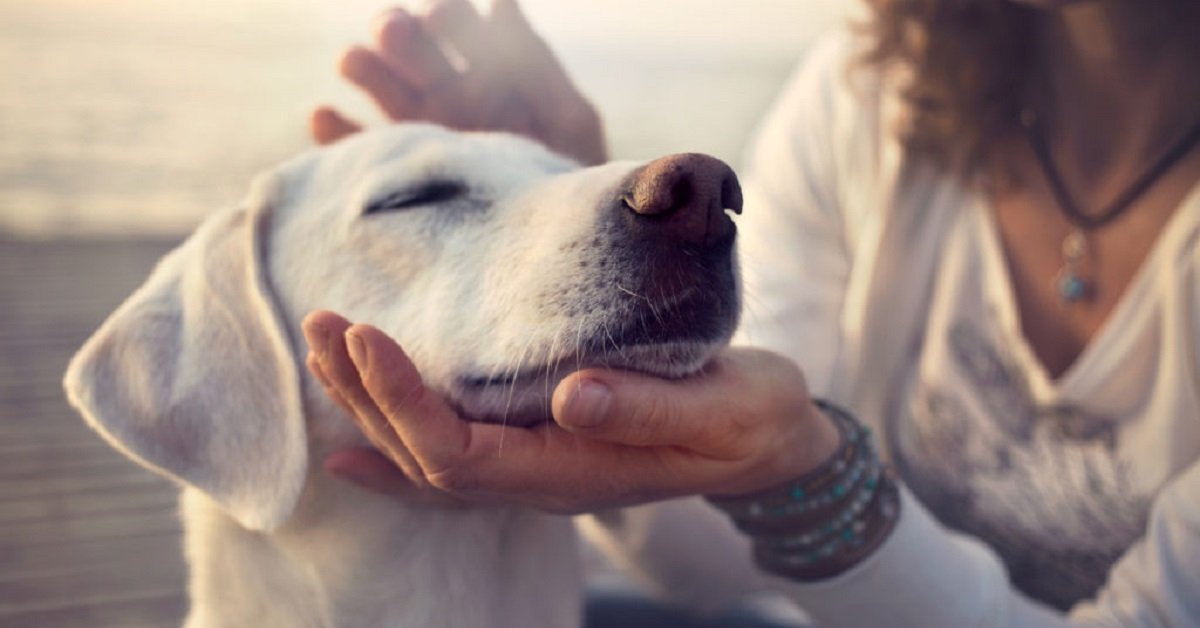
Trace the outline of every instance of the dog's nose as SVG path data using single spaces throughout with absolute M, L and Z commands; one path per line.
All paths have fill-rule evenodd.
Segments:
M 630 210 L 642 229 L 654 231 L 678 241 L 702 247 L 709 247 L 731 239 L 735 231 L 732 220 L 725 213 L 726 209 L 740 214 L 742 207 L 741 189 L 735 173 L 727 164 L 710 156 L 692 153 L 684 153 L 660 158 L 634 171 L 623 186 L 622 202 Z

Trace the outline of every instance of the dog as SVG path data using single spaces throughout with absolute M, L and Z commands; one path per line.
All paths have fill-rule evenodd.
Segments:
M 678 378 L 697 371 L 731 339 L 741 306 L 730 212 L 741 212 L 740 189 L 731 169 L 714 158 L 692 154 L 586 168 L 515 135 L 455 132 L 431 125 L 407 124 L 376 130 L 301 155 L 257 178 L 241 207 L 211 215 L 190 238 L 163 259 L 142 286 L 109 317 L 74 357 L 65 376 L 66 394 L 88 423 L 124 455 L 180 484 L 191 607 L 185 626 L 564 628 L 581 622 L 581 579 L 575 535 L 569 518 L 515 508 L 438 509 L 378 495 L 327 477 L 315 462 L 337 449 L 366 441 L 305 369 L 301 319 L 313 309 L 330 309 L 378 327 L 400 341 L 428 383 L 469 420 L 505 422 L 514 430 L 549 420 L 549 396 L 559 378 L 581 367 L 603 366 Z

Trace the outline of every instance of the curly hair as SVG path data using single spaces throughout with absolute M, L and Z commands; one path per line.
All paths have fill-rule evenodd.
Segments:
M 1016 130 L 1032 38 L 1032 10 L 1009 0 L 865 0 L 871 15 L 863 26 L 870 42 L 862 62 L 878 68 L 898 63 L 909 70 L 909 79 L 900 93 L 907 108 L 898 133 L 907 148 L 929 155 L 942 165 L 958 170 L 981 165 L 981 161 L 991 160 L 993 144 Z

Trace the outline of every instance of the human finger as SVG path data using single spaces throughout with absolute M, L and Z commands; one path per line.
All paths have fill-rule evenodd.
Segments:
M 510 94 L 497 117 L 507 123 L 505 128 L 537 138 L 551 148 L 571 156 L 585 165 L 597 165 L 607 160 L 603 124 L 595 108 L 578 89 L 548 44 L 533 28 L 515 0 L 494 0 L 488 20 L 491 32 L 500 42 L 492 46 L 494 54 L 506 55 L 505 63 L 520 70 L 502 73 L 493 72 L 492 79 L 502 79 Z M 503 112 L 512 109 L 518 106 L 524 119 L 518 121 L 516 116 Z M 554 103 L 545 107 L 540 103 Z
M 461 443 L 468 437 L 466 422 L 434 391 L 427 388 L 415 366 L 395 341 L 381 331 L 371 326 L 359 324 L 346 328 L 342 335 L 347 356 L 357 373 L 357 380 L 370 404 L 376 410 L 369 418 L 371 431 L 388 431 L 403 443 L 406 436 L 417 434 L 435 434 L 430 438 L 448 447 L 461 447 Z M 438 469 L 429 465 L 424 442 L 419 441 L 406 448 L 427 477 Z M 423 426 L 420 430 L 412 429 L 413 424 Z
M 470 67 L 496 55 L 496 51 L 493 45 L 495 38 L 488 23 L 469 0 L 436 0 L 428 9 L 425 22 L 432 34 L 450 44 Z
M 325 373 L 322 365 L 320 356 L 311 350 L 306 357 L 306 366 L 322 386 L 324 393 L 347 413 L 351 414 L 355 412 L 354 408 L 348 403 Z
M 623 454 L 612 444 L 582 439 L 552 424 L 530 429 L 463 420 L 434 390 L 397 383 L 412 379 L 417 370 L 383 331 L 364 325 L 356 325 L 346 334 L 352 347 L 361 341 L 356 359 L 365 372 L 363 383 L 421 466 L 426 480 L 434 486 L 456 494 L 531 505 L 547 510 L 566 511 L 577 505 L 610 504 L 640 494 L 639 484 L 653 484 L 661 474 L 653 472 L 645 460 Z
M 397 433 L 390 427 L 386 418 L 362 384 L 362 376 L 348 355 L 344 334 L 351 327 L 351 323 L 333 312 L 317 311 L 307 316 L 302 324 L 304 334 L 316 358 L 316 366 L 324 380 L 323 384 L 332 398 L 349 410 L 348 415 L 373 445 L 382 451 L 414 481 L 424 483 L 424 477 L 421 468 Z
M 335 142 L 345 137 L 361 131 L 361 125 L 344 116 L 336 110 L 328 107 L 319 107 L 310 114 L 309 123 L 309 129 L 310 135 L 318 144 L 325 145 Z
M 744 411 L 734 400 L 751 391 L 737 389 L 738 383 L 720 371 L 722 367 L 713 365 L 708 373 L 681 380 L 668 380 L 629 372 L 591 369 L 571 374 L 557 386 L 552 399 L 552 410 L 556 421 L 567 430 L 593 438 L 634 446 L 684 446 L 712 453 L 719 451 L 740 435 L 734 416 Z
M 425 418 L 398 427 L 421 461 L 430 484 L 453 494 L 494 503 L 520 504 L 551 512 L 572 514 L 608 507 L 623 506 L 698 492 L 698 487 L 712 481 L 704 472 L 690 469 L 679 453 L 628 447 L 574 435 L 553 424 L 524 428 L 477 422 L 461 423 L 453 429 L 461 434 L 453 439 L 443 439 L 440 421 L 431 421 L 429 416 L 413 413 L 405 416 Z
M 403 9 L 396 8 L 383 13 L 373 25 L 374 39 L 383 59 L 396 72 L 418 90 L 426 90 L 455 76 L 457 72 L 435 40 L 416 17 Z
M 697 479 L 714 471 L 722 475 L 703 489 L 708 494 L 735 494 L 749 492 L 810 471 L 833 454 L 840 439 L 838 430 L 809 397 L 802 372 L 792 361 L 771 352 L 748 349 L 726 349 L 697 375 L 673 381 L 622 371 L 587 370 L 570 375 L 558 385 L 551 404 L 555 420 L 566 429 L 589 438 L 668 453 L 689 452 L 683 473 Z
M 516 98 L 512 93 L 507 93 L 495 107 L 489 118 L 482 126 L 483 128 L 499 130 L 527 137 L 540 138 L 540 130 L 531 107 L 525 102 Z
M 356 45 L 344 53 L 339 64 L 339 72 L 348 80 L 358 86 L 371 97 L 388 117 L 397 121 L 415 119 L 419 117 L 421 109 L 421 98 L 419 93 L 402 77 L 394 71 L 378 52 Z
M 559 97 L 577 95 L 572 82 L 553 51 L 546 42 L 534 29 L 515 0 L 494 0 L 488 20 L 491 33 L 502 42 L 501 49 L 520 59 L 520 72 L 515 72 L 511 78 L 525 90 L 533 90 L 529 95 L 544 94 L 547 90 Z

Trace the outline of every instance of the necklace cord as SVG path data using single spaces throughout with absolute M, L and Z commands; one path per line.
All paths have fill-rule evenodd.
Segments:
M 1059 171 L 1055 166 L 1038 116 L 1030 110 L 1024 110 L 1022 117 L 1022 126 L 1040 166 L 1052 189 L 1060 208 L 1070 221 L 1081 229 L 1092 230 L 1109 223 L 1123 213 L 1155 183 L 1163 176 L 1200 141 L 1200 120 L 1168 147 L 1166 151 L 1106 208 L 1095 215 L 1090 215 L 1079 209 L 1067 189 Z

